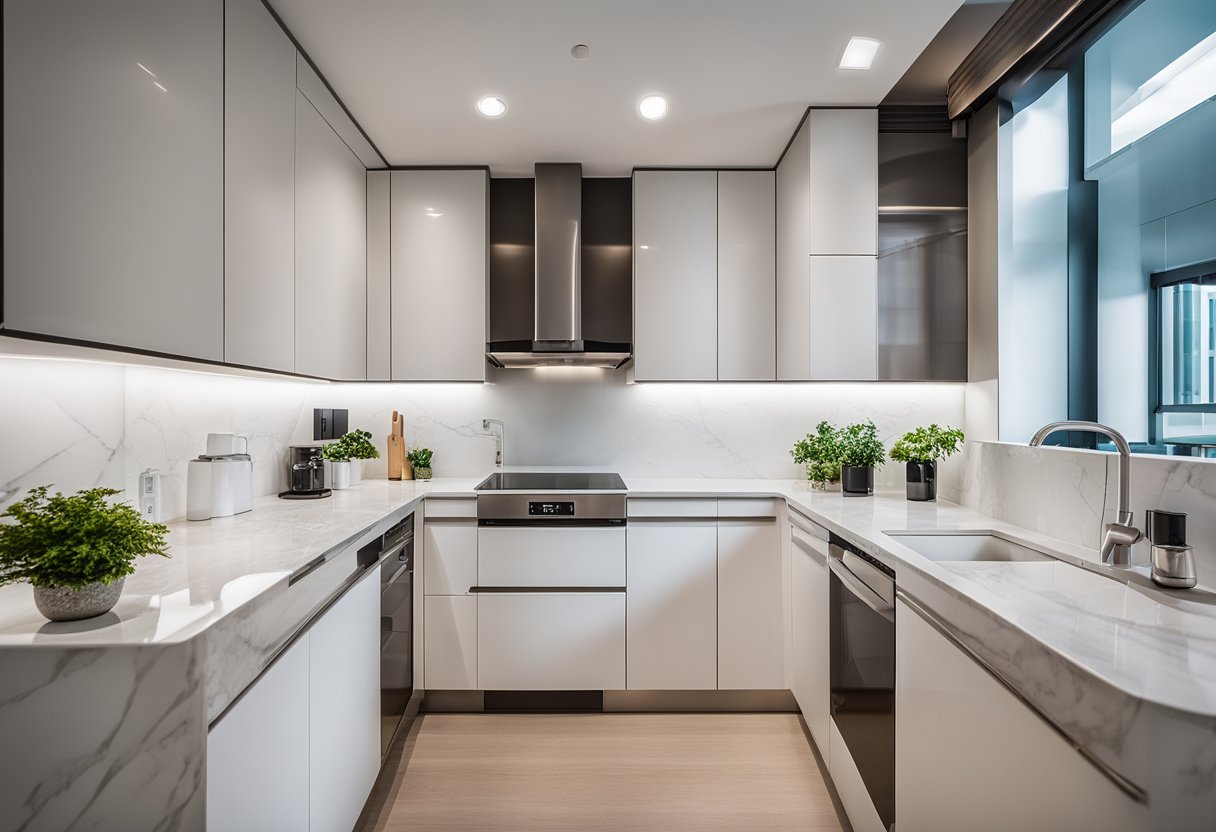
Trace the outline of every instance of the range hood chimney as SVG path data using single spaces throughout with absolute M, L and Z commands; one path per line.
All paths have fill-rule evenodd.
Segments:
M 580 163 L 537 163 L 535 167 L 534 325 L 531 342 L 492 342 L 488 344 L 487 357 L 495 366 L 509 368 L 549 366 L 572 366 L 619 368 L 631 358 L 631 345 L 587 340 L 583 336 L 582 213 L 582 169 Z

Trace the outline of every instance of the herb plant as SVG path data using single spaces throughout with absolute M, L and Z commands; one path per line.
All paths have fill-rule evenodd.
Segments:
M 816 482 L 834 482 L 840 480 L 840 433 L 829 421 L 822 421 L 817 425 L 814 433 L 807 434 L 805 438 L 796 442 L 790 453 L 796 463 L 807 465 L 807 479 Z
M 135 558 L 151 554 L 167 557 L 166 526 L 148 522 L 129 504 L 111 502 L 107 499 L 121 491 L 107 488 L 92 488 L 67 497 L 58 492 L 48 498 L 46 485 L 32 489 L 25 499 L 10 505 L 0 516 L 16 522 L 0 523 L 0 585 L 24 581 L 40 587 L 80 588 L 99 581 L 108 584 L 135 572 Z
M 407 457 L 412 466 L 416 468 L 430 469 L 434 451 L 428 448 L 419 448 L 407 451 Z
M 323 457 L 332 461 L 346 461 L 354 459 L 375 459 L 379 457 L 378 449 L 371 443 L 371 432 L 356 429 L 345 434 L 337 440 L 324 446 L 322 453 Z
M 959 444 L 964 441 L 964 434 L 962 430 L 950 427 L 941 428 L 936 423 L 926 427 L 922 426 L 906 433 L 892 446 L 890 453 L 890 459 L 900 462 L 934 462 L 950 456 L 959 450 Z
M 840 465 L 853 466 L 865 466 L 880 467 L 885 460 L 885 448 L 878 438 L 876 425 L 872 421 L 868 421 L 851 424 L 837 432 L 840 451 Z

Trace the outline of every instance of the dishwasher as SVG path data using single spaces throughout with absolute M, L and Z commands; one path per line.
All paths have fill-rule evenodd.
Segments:
M 381 747 L 382 762 L 399 731 L 408 727 L 409 719 L 417 709 L 411 703 L 413 690 L 413 597 L 414 541 L 414 515 L 412 514 L 391 528 L 379 539 L 381 599 L 380 657 L 381 701 Z

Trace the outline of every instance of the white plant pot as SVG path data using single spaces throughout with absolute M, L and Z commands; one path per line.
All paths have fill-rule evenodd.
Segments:
M 350 473 L 350 482 L 352 485 L 361 482 L 363 478 L 363 467 L 364 461 L 360 459 L 354 459 L 349 461 Z
M 336 460 L 331 462 L 331 474 L 332 472 L 330 487 L 336 490 L 346 489 L 350 487 L 351 483 L 351 465 L 350 461 L 338 461 Z

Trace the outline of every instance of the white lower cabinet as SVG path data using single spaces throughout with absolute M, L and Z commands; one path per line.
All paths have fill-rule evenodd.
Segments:
M 1070 830 L 1089 829 L 1113 832 L 1149 829 L 1147 808 L 1127 795 L 975 661 L 959 649 L 903 601 L 897 602 L 896 743 L 896 815 L 899 832 L 946 832 L 970 830 Z
M 829 644 L 829 579 L 827 541 L 793 523 L 790 527 L 791 539 L 791 616 L 792 622 L 791 651 L 793 692 L 813 738 L 821 754 L 826 757 L 829 750 L 830 667 Z
M 668 689 L 675 690 L 713 689 L 717 688 L 718 657 L 717 622 L 718 611 L 717 536 L 715 521 L 707 520 L 634 521 L 628 528 L 627 603 L 627 685 L 629 689 L 652 690 Z
M 286 829 L 319 832 L 351 829 L 356 822 L 377 775 L 380 763 L 380 718 L 379 591 L 378 569 L 372 569 L 322 616 L 247 690 L 208 733 L 206 771 L 207 829 L 228 832 Z
M 433 522 L 428 519 L 423 528 L 424 572 L 424 591 L 426 595 L 467 595 L 471 588 L 477 584 L 478 529 L 474 522 Z
M 427 690 L 473 690 L 478 688 L 478 599 L 476 595 L 454 595 L 450 596 L 425 596 L 424 601 L 424 685 Z
M 206 772 L 206 825 L 213 832 L 260 832 L 271 829 L 309 830 L 309 634 L 304 634 L 238 701 L 208 733 Z
M 484 690 L 620 690 L 625 688 L 625 593 L 559 593 L 498 593 L 477 595 L 477 685 Z
M 380 620 L 379 569 L 372 569 L 315 624 L 310 632 L 309 715 L 310 760 L 309 773 L 309 832 L 346 832 L 354 827 L 378 774 L 380 763 Z
M 764 690 L 785 688 L 783 623 L 783 583 L 780 538 L 776 518 L 720 519 L 717 526 L 718 616 L 718 689 Z M 719 514 L 724 517 L 730 513 L 729 501 L 719 501 Z

